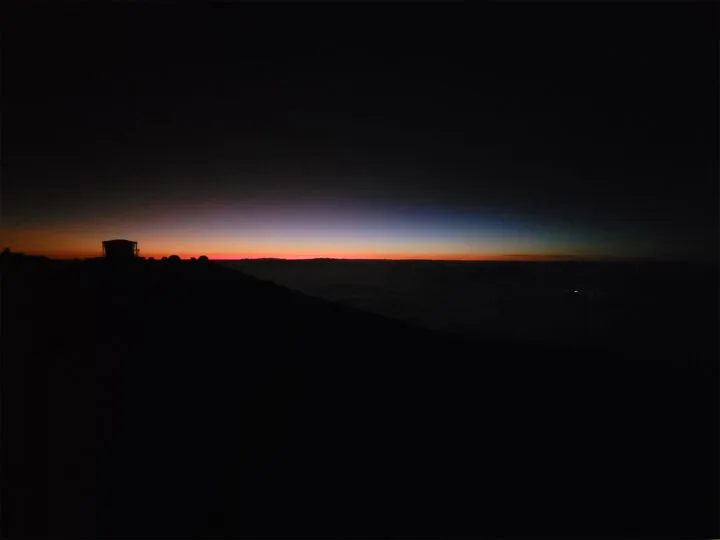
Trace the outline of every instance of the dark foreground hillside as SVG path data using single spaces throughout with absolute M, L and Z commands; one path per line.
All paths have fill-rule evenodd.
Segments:
M 3 533 L 6 537 L 195 537 L 493 537 L 546 536 L 711 538 L 718 536 L 718 380 L 716 335 L 558 347 L 509 342 L 471 341 L 434 333 L 308 297 L 215 265 L 185 262 L 142 262 L 118 269 L 99 261 L 65 263 L 17 259 L 2 263 Z

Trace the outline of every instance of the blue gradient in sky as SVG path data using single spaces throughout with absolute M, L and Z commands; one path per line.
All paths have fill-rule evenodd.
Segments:
M 194 253 L 206 245 L 215 252 L 240 257 L 261 253 L 265 256 L 291 256 L 296 252 L 302 256 L 348 256 L 370 254 L 419 257 L 493 255 L 652 256 L 658 245 L 637 226 L 628 236 L 618 223 L 585 223 L 578 218 L 530 215 L 487 203 L 485 209 L 476 202 L 461 208 L 419 198 L 411 192 L 404 201 L 393 197 L 378 201 L 369 196 L 350 196 L 330 191 L 321 195 L 316 191 L 294 193 L 261 188 L 250 194 L 222 193 L 210 184 L 206 191 L 199 190 L 194 198 L 181 184 L 176 191 L 165 189 L 149 194 L 131 189 L 97 198 L 95 205 L 81 206 L 71 215 L 54 214 L 41 217 L 33 226 L 41 237 L 43 227 L 67 236 L 62 245 L 73 245 L 68 236 L 77 237 L 84 250 L 106 238 L 132 238 L 153 251 Z M 28 228 L 21 220 L 14 226 Z

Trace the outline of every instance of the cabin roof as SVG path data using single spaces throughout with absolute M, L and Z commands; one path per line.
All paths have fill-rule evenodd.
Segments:
M 137 242 L 123 239 L 112 239 L 114 240 L 109 240 L 101 242 L 104 244 L 116 245 L 125 244 L 137 244 Z

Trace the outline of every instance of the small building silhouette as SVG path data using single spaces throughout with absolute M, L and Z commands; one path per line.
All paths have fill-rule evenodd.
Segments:
M 103 256 L 109 260 L 131 260 L 137 257 L 139 250 L 137 247 L 137 242 L 123 239 L 115 239 L 115 240 L 102 241 L 103 249 Z

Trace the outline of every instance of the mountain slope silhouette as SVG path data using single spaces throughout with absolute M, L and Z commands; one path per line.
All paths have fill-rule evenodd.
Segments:
M 50 536 L 77 537 L 382 537 L 538 536 L 542 535 L 711 537 L 717 535 L 717 348 L 710 342 L 672 342 L 560 348 L 531 343 L 472 341 L 429 331 L 317 299 L 209 263 L 162 261 L 115 266 L 100 262 L 15 261 L 3 263 L 4 533 L 9 537 Z

